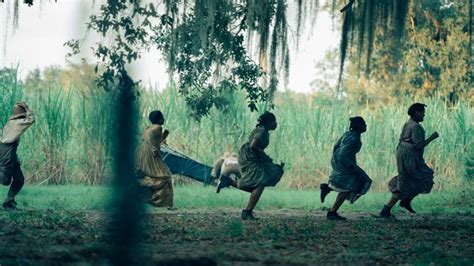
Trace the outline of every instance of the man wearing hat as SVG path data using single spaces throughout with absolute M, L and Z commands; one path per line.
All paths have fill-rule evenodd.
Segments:
M 19 144 L 21 135 L 35 122 L 35 117 L 25 102 L 19 102 L 14 105 L 12 114 L 3 128 L 0 138 L 0 182 L 6 186 L 10 186 L 6 199 L 2 205 L 6 209 L 16 209 L 15 197 L 24 185 L 24 178 L 16 152 Z

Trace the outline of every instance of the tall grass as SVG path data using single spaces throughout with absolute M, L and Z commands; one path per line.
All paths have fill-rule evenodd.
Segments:
M 442 136 L 425 149 L 425 158 L 435 171 L 435 181 L 437 190 L 447 187 L 458 187 L 462 185 L 465 166 L 465 159 L 468 155 L 467 147 L 473 142 L 473 122 L 474 108 L 463 102 L 449 108 L 442 100 L 433 98 L 421 99 L 402 99 L 395 105 L 362 105 L 346 100 L 326 99 L 312 95 L 301 95 L 289 92 L 278 93 L 275 111 L 279 127 L 271 133 L 271 142 L 267 152 L 278 162 L 286 162 L 286 172 L 279 187 L 317 187 L 322 181 L 326 181 L 331 171 L 330 161 L 333 145 L 348 128 L 350 116 L 361 115 L 367 120 L 368 130 L 362 137 L 363 147 L 358 156 L 358 162 L 374 180 L 374 190 L 386 190 L 386 182 L 397 173 L 396 168 L 395 152 L 401 130 L 408 117 L 406 112 L 410 104 L 417 100 L 428 105 L 424 125 L 427 136 L 436 130 Z M 171 130 L 168 144 L 208 164 L 225 151 L 237 151 L 247 139 L 248 135 L 255 125 L 258 115 L 247 110 L 243 93 L 234 95 L 234 101 L 230 104 L 228 113 L 213 112 L 209 117 L 203 119 L 198 123 L 189 118 L 182 99 L 177 96 L 174 90 L 170 89 L 163 92 L 148 91 L 142 99 L 142 110 L 150 110 L 154 107 L 164 110 L 167 120 L 166 126 Z
M 77 144 L 84 152 L 80 154 L 78 165 L 77 167 L 79 172 L 80 180 L 84 183 L 93 185 L 102 183 L 109 180 L 111 158 L 109 140 L 114 136 L 110 126 L 113 103 L 113 96 L 103 91 L 96 88 L 88 93 L 82 93 L 80 97 L 80 106 L 77 114 L 78 124 L 78 132 L 81 137 Z
M 54 184 L 64 184 L 68 183 L 70 177 L 67 172 L 67 166 L 69 155 L 67 151 L 67 147 L 69 140 L 72 126 L 71 101 L 72 91 L 64 92 L 60 89 L 49 87 L 44 98 L 41 93 L 37 102 L 38 115 L 44 115 L 38 119 L 36 126 L 40 129 L 40 135 L 35 144 L 41 146 L 41 150 L 45 159 L 44 165 L 36 175 L 36 178 L 40 180 L 44 177 L 48 177 L 42 182 L 48 182 Z
M 0 71 L 0 89 L 2 96 L 0 99 L 0 103 L 2 107 L 0 110 L 0 121 L 3 126 L 7 122 L 8 118 L 11 114 L 11 110 L 16 102 L 23 98 L 23 91 L 18 83 L 17 74 L 17 70 L 12 68 L 13 69 L 4 69 Z
M 406 109 L 415 99 L 401 99 L 394 105 L 364 105 L 347 100 L 330 99 L 315 95 L 305 95 L 287 92 L 277 94 L 275 111 L 278 121 L 278 128 L 272 132 L 267 153 L 278 162 L 286 162 L 286 172 L 278 187 L 314 188 L 327 179 L 331 171 L 330 162 L 333 145 L 348 127 L 350 116 L 361 115 L 367 120 L 368 130 L 362 137 L 363 145 L 357 161 L 374 180 L 373 190 L 385 191 L 387 181 L 396 174 L 395 152 L 402 126 L 407 119 Z M 57 85 L 46 88 L 36 88 L 35 92 L 25 91 L 13 72 L 13 77 L 0 79 L 0 93 L 3 97 L 0 121 L 6 121 L 14 102 L 26 98 L 37 115 L 37 122 L 24 136 L 19 150 L 27 178 L 30 182 L 102 184 L 109 182 L 110 170 L 110 152 L 108 144 L 116 133 L 111 131 L 109 114 L 113 95 L 93 88 L 62 88 Z M 255 126 L 258 114 L 250 112 L 246 106 L 244 93 L 234 93 L 226 113 L 213 110 L 209 117 L 204 118 L 198 123 L 189 116 L 184 101 L 172 87 L 162 92 L 151 89 L 142 89 L 140 99 L 141 112 L 140 131 L 149 125 L 147 119 L 150 110 L 159 109 L 164 112 L 166 120 L 165 127 L 170 130 L 168 145 L 204 163 L 210 164 L 225 151 L 237 151 L 247 139 L 250 132 Z M 426 161 L 435 169 L 435 190 L 462 186 L 464 181 L 465 163 L 468 158 L 469 147 L 473 144 L 474 107 L 464 102 L 460 102 L 454 106 L 446 106 L 442 100 L 434 98 L 415 100 L 428 104 L 424 125 L 427 135 L 436 130 L 442 136 L 426 148 L 425 155 Z

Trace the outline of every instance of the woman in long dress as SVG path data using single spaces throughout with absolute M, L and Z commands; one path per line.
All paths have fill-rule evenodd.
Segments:
M 136 167 L 140 177 L 139 182 L 142 187 L 144 187 L 146 192 L 145 199 L 148 203 L 156 207 L 166 207 L 169 209 L 173 209 L 173 191 L 172 176 L 168 167 L 162 160 L 160 152 L 160 146 L 166 139 L 169 133 L 169 130 L 163 130 L 162 126 L 165 120 L 161 111 L 156 110 L 151 112 L 149 115 L 149 119 L 152 124 L 149 128 L 144 131 L 142 135 L 141 142 L 137 150 L 136 157 Z
M 277 123 L 275 115 L 270 112 L 266 112 L 259 117 L 257 125 L 250 134 L 248 141 L 242 145 L 238 155 L 238 163 L 241 169 L 242 177 L 236 181 L 230 178 L 225 175 L 221 175 L 217 189 L 218 194 L 223 187 L 232 186 L 244 191 L 251 193 L 247 207 L 241 211 L 241 220 L 256 220 L 253 214 L 253 210 L 262 194 L 265 187 L 274 186 L 279 182 L 283 174 L 283 164 L 275 164 L 271 158 L 264 152 L 265 148 L 269 145 L 270 140 L 269 135 L 269 131 L 276 129 Z
M 433 186 L 434 171 L 425 163 L 423 156 L 425 147 L 439 136 L 438 132 L 433 132 L 429 138 L 425 140 L 425 132 L 420 123 L 424 120 L 426 105 L 419 103 L 413 103 L 410 107 L 408 111 L 410 118 L 404 125 L 400 137 L 396 155 L 398 175 L 392 178 L 389 182 L 389 189 L 392 194 L 391 198 L 381 211 L 380 216 L 386 218 L 391 216 L 391 209 L 400 199 L 400 206 L 406 209 L 411 213 L 415 213 L 411 205 L 411 201 L 419 194 L 429 193 Z
M 334 146 L 331 164 L 333 170 L 329 178 L 328 184 L 321 184 L 321 201 L 324 202 L 325 198 L 331 191 L 335 191 L 339 193 L 331 209 L 327 214 L 327 219 L 332 220 L 343 220 L 347 219 L 336 213 L 345 200 L 347 200 L 353 203 L 362 195 L 366 194 L 371 185 L 372 181 L 365 171 L 357 165 L 356 155 L 360 150 L 362 145 L 361 138 L 361 134 L 365 132 L 367 128 L 365 121 L 362 117 L 352 117 L 350 120 L 350 128 L 337 142 Z

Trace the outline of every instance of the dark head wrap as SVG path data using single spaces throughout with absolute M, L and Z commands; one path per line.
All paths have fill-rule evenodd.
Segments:
M 153 110 L 155 111 L 150 112 L 149 117 L 150 122 L 153 124 L 159 124 L 162 120 L 163 122 L 164 118 L 162 112 L 158 110 Z
M 358 116 L 354 116 L 356 117 L 352 117 L 348 120 L 350 120 L 350 129 L 352 130 L 356 128 L 361 126 L 361 125 L 365 124 L 365 120 L 362 117 Z
M 425 104 L 419 103 L 415 103 L 413 104 L 409 107 L 408 112 L 407 112 L 409 116 L 413 116 L 416 112 L 424 111 L 426 106 Z
M 276 118 L 274 114 L 268 111 L 266 111 L 258 118 L 258 122 L 257 126 L 261 126 L 266 125 L 271 122 L 274 121 L 276 121 Z

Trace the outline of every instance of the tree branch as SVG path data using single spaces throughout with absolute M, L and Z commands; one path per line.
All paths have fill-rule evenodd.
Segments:
M 355 1 L 356 0 L 350 0 L 349 3 L 348 3 L 339 11 L 342 13 L 346 11 L 347 9 L 351 8 Z

